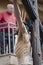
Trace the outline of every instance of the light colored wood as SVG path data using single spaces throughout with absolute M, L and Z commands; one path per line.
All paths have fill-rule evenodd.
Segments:
M 16 55 L 12 54 L 14 55 L 10 54 L 6 54 L 8 55 L 4 55 L 0 56 L 0 65 L 18 65 L 18 63 Z

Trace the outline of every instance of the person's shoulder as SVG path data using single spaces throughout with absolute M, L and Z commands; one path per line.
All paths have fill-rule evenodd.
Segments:
M 4 12 L 0 12 L 0 15 L 4 14 L 2 13 Z
M 12 14 L 13 18 L 16 18 L 15 14 L 13 12 Z
M 4 12 L 0 12 L 1 14 L 6 13 L 6 11 L 2 11 Z
M 13 15 L 14 18 L 17 22 L 17 19 L 15 15 Z
M 7 11 L 5 11 L 1 14 L 7 14 Z
M 0 12 L 0 21 L 2 19 L 3 15 L 4 12 Z
M 0 15 L 2 15 L 6 14 L 6 11 L 2 11 L 4 12 L 0 12 Z

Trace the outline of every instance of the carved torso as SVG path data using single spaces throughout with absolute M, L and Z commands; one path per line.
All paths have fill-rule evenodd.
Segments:
M 15 50 L 15 52 L 18 58 L 23 57 L 29 55 L 30 48 L 30 44 L 29 35 L 25 26 L 23 25 L 24 30 L 23 28 L 21 33 L 21 30 L 18 35 L 18 38 Z M 23 33 L 23 31 L 24 31 L 24 32 Z

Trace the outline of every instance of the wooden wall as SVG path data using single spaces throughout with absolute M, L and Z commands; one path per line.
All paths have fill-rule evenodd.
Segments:
M 7 3 L 9 3 L 9 1 L 7 0 L 1 0 L 0 3 L 0 12 L 7 10 L 6 9 Z
M 38 0 L 38 3 L 39 15 L 40 18 L 42 23 L 43 23 L 43 0 Z

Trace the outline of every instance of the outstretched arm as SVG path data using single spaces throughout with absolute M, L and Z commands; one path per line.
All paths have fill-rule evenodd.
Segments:
M 18 21 L 19 27 L 19 29 L 22 33 L 23 26 L 24 26 L 22 21 L 21 20 L 20 12 L 17 2 L 17 0 L 13 0 L 14 7 L 15 11 L 15 15 Z

